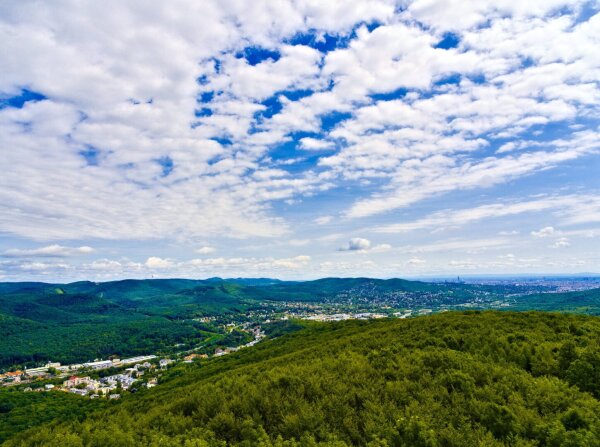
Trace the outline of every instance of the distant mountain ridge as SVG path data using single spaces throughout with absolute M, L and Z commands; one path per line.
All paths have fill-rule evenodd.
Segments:
M 0 293 L 12 293 L 47 289 L 60 288 L 70 293 L 93 293 L 108 292 L 116 294 L 122 293 L 126 294 L 135 291 L 154 294 L 178 291 L 204 285 L 225 284 L 234 284 L 251 287 L 265 287 L 274 291 L 283 291 L 292 288 L 302 292 L 319 290 L 325 293 L 338 291 L 366 284 L 372 284 L 387 290 L 395 289 L 400 290 L 431 290 L 440 288 L 440 284 L 394 278 L 388 279 L 380 279 L 364 277 L 349 278 L 329 277 L 315 280 L 299 281 L 287 281 L 270 278 L 225 278 L 213 277 L 205 279 L 129 279 L 101 282 L 81 281 L 69 283 L 19 282 L 0 283 Z

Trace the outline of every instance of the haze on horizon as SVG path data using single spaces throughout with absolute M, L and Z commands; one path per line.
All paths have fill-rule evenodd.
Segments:
M 331 276 L 407 277 L 438 275 L 600 272 L 600 52 L 600 4 L 596 1 L 543 0 L 287 1 L 176 1 L 150 7 L 143 1 L 74 2 L 69 0 L 25 1 L 0 3 L 0 281 L 26 280 L 59 281 L 160 277 L 269 277 L 303 279 Z

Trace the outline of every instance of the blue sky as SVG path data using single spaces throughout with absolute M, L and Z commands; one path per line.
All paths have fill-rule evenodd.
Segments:
M 0 4 L 0 169 L 0 280 L 64 281 L 154 277 L 267 276 L 296 279 L 336 276 L 413 277 L 440 275 L 600 272 L 600 86 L 600 5 L 597 1 L 539 0 L 520 2 L 510 0 L 320 1 L 194 2 L 181 0 L 151 7 L 140 1 L 87 3 L 64 0 L 40 3 L 25 1 Z

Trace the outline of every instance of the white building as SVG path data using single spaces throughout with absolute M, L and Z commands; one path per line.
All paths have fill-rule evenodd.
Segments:
M 105 360 L 103 361 L 99 361 L 84 363 L 83 366 L 86 367 L 93 369 L 104 369 L 109 368 L 113 366 L 113 364 L 111 360 Z
M 169 359 L 161 359 L 159 362 L 159 366 L 164 369 L 165 368 L 170 364 L 173 363 L 173 360 Z
M 70 391 L 71 393 L 76 394 L 81 396 L 85 396 L 88 394 L 88 390 L 84 389 L 71 388 Z

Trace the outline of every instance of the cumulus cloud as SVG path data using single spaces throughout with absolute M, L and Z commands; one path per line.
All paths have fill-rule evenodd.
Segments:
M 300 139 L 300 148 L 306 150 L 320 150 L 329 149 L 333 147 L 332 142 L 320 139 L 318 139 L 307 137 L 303 137 L 305 138 Z
M 154 257 L 149 257 L 144 264 L 144 265 L 150 269 L 167 269 L 173 267 L 174 267 L 175 263 L 171 260 L 152 256 Z
M 559 238 L 549 247 L 554 248 L 563 248 L 568 247 L 571 245 L 568 238 L 564 237 L 560 237 L 562 238 Z
M 555 235 L 557 231 L 556 231 L 554 227 L 550 226 L 548 226 L 536 231 L 532 231 L 531 234 L 533 237 L 540 238 L 544 238 L 549 237 Z
M 204 246 L 194 250 L 199 254 L 210 254 L 215 252 L 217 250 L 213 247 L 209 246 Z
M 8 249 L 2 253 L 2 257 L 26 258 L 33 257 L 67 257 L 81 255 L 87 255 L 93 253 L 94 249 L 88 246 L 72 247 L 68 247 L 54 244 L 52 245 L 31 249 Z
M 339 248 L 339 251 L 365 251 L 371 249 L 371 243 L 368 239 L 362 238 L 351 238 L 347 244 Z
M 123 271 L 124 267 L 123 263 L 115 260 L 105 259 L 99 259 L 101 260 L 96 260 L 87 265 L 92 270 L 104 272 L 111 272 L 120 273 Z
M 338 251 L 369 252 L 384 252 L 389 250 L 393 247 L 389 244 L 382 244 L 372 245 L 368 239 L 362 238 L 351 238 L 348 243 L 338 249 Z

